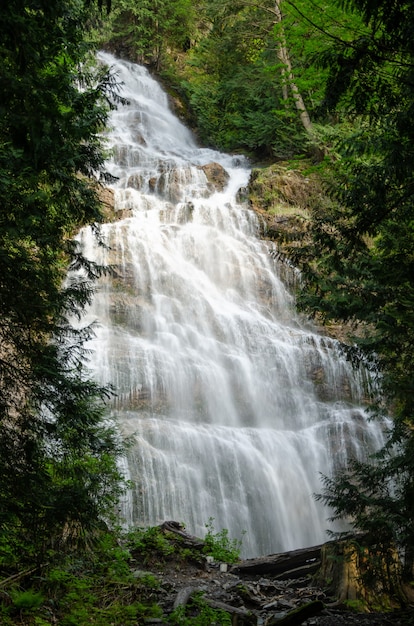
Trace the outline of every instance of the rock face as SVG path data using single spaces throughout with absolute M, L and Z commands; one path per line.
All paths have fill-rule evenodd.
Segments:
M 229 180 L 229 175 L 223 167 L 219 163 L 213 162 L 205 165 L 199 166 L 199 169 L 203 170 L 205 174 L 210 185 L 217 191 L 223 191 Z
M 304 227 L 304 218 L 323 193 L 317 179 L 305 175 L 300 171 L 289 168 L 287 164 L 274 164 L 269 167 L 262 169 L 253 169 L 249 185 L 249 198 L 253 209 L 263 218 L 265 225 L 264 235 L 271 239 L 286 236 L 291 240 L 303 233 Z
M 114 211 L 114 193 L 112 189 L 105 187 L 99 188 L 99 196 L 104 208 L 105 214 L 106 216 L 106 212 L 110 213 Z
M 98 189 L 98 194 L 100 199 L 102 203 L 102 211 L 104 218 L 104 222 L 112 222 L 124 219 L 132 215 L 132 209 L 115 210 L 115 195 L 113 190 L 109 188 L 103 187 Z
M 294 169 L 287 164 L 276 163 L 268 167 L 253 169 L 249 187 L 250 196 L 253 207 L 272 212 L 272 210 L 282 211 L 294 207 L 298 212 L 305 211 L 317 203 L 323 195 L 323 190 L 320 182 L 316 175 L 307 173 L 306 170 Z
M 158 194 L 167 198 L 171 203 L 175 204 L 181 201 L 182 197 L 182 186 L 186 184 L 190 185 L 194 183 L 193 174 L 190 167 L 186 170 L 174 168 L 166 168 L 160 167 L 156 175 L 147 181 L 147 185 L 149 193 Z M 223 191 L 227 184 L 229 179 L 229 174 L 219 163 L 213 162 L 198 167 L 206 176 L 208 183 L 208 190 L 205 195 L 213 194 L 217 191 Z M 102 202 L 105 221 L 110 222 L 123 219 L 132 215 L 131 209 L 115 210 L 114 190 L 102 187 L 98 189 L 98 193 Z M 127 182 L 128 186 L 134 189 L 141 190 L 145 188 L 145 180 L 141 175 L 135 174 L 129 178 Z
M 248 188 L 248 196 L 251 207 L 259 216 L 262 227 L 261 236 L 266 240 L 270 240 L 273 247 L 269 247 L 269 254 L 285 268 L 285 273 L 281 269 L 281 274 L 285 281 L 295 288 L 295 283 L 290 270 L 294 269 L 294 262 L 295 250 L 298 250 L 309 242 L 308 227 L 310 217 L 313 212 L 320 210 L 329 210 L 331 202 L 324 189 L 318 174 L 309 172 L 305 163 L 300 166 L 294 168 L 287 163 L 275 163 L 267 167 L 253 169 Z M 365 331 L 362 326 L 356 327 L 350 324 L 335 324 L 331 323 L 320 328 L 321 332 L 344 343 L 349 343 L 349 338 Z M 323 393 L 323 380 L 318 388 Z

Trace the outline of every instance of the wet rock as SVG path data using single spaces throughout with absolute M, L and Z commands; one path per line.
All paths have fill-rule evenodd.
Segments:
M 141 189 L 143 184 L 143 180 L 142 176 L 138 174 L 134 174 L 128 178 L 127 185 L 129 187 L 139 190 Z
M 199 169 L 203 170 L 209 183 L 212 185 L 215 190 L 220 192 L 223 191 L 229 180 L 229 175 L 225 169 L 218 163 L 213 162 L 205 165 L 199 166 Z
M 100 188 L 98 191 L 98 195 L 100 200 L 102 204 L 102 211 L 104 218 L 104 222 L 113 222 L 121 220 L 132 216 L 132 209 L 127 209 L 115 210 L 115 195 L 113 190 L 109 188 Z

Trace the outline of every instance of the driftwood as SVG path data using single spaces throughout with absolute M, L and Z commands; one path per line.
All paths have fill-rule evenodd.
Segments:
M 198 537 L 191 535 L 185 531 L 184 527 L 178 522 L 174 521 L 166 521 L 160 525 L 160 529 L 164 532 L 168 532 L 176 535 L 180 537 L 183 545 L 197 549 L 201 549 L 204 545 L 204 541 Z
M 313 601 L 289 612 L 283 618 L 271 618 L 266 622 L 266 626 L 298 626 L 308 619 L 317 615 L 323 611 L 325 605 L 320 601 Z
M 173 609 L 175 609 L 180 606 L 184 606 L 188 603 L 190 599 L 192 594 L 197 591 L 197 588 L 190 586 L 182 588 L 182 589 L 178 592 L 175 600 L 173 605 Z
M 203 601 L 209 606 L 214 609 L 218 609 L 229 613 L 232 617 L 232 623 L 235 625 L 239 623 L 239 619 L 240 617 L 240 623 L 247 626 L 251 624 L 256 624 L 256 619 L 251 612 L 243 608 L 236 607 L 226 603 L 206 597 L 203 597 Z M 181 589 L 177 594 L 173 607 L 175 609 L 180 606 L 186 606 L 189 602 L 193 594 L 194 594 L 201 590 L 195 587 L 188 586 Z
M 252 617 L 252 613 L 244 609 L 227 604 L 222 602 L 206 597 L 202 600 L 212 608 L 222 610 L 229 613 L 229 614 L 238 616 L 247 619 Z
M 299 578 L 317 571 L 321 563 L 321 553 L 322 545 L 300 549 L 279 554 L 275 554 L 264 557 L 249 559 L 240 562 L 233 566 L 230 571 L 233 573 L 250 575 L 263 574 L 267 574 L 279 579 Z

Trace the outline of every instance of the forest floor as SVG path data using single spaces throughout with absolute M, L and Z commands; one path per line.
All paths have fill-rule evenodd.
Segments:
M 233 622 L 238 625 L 249 624 L 301 624 L 308 626 L 408 626 L 414 624 L 414 611 L 410 610 L 387 613 L 360 613 L 345 606 L 339 607 L 329 607 L 333 601 L 323 590 L 312 586 L 308 578 L 283 581 L 274 580 L 271 576 L 244 576 L 220 572 L 219 565 L 206 565 L 204 569 L 199 566 L 187 564 L 173 565 L 163 565 L 150 571 L 162 582 L 157 593 L 157 600 L 167 615 L 172 611 L 179 597 L 188 597 L 189 593 L 201 593 L 204 599 L 211 602 L 211 606 L 218 608 L 225 607 L 238 609 L 241 613 L 233 612 Z M 284 621 L 289 613 L 300 607 L 308 606 L 318 600 L 325 606 L 318 614 L 301 621 L 296 620 Z M 147 624 L 167 625 L 168 621 L 157 619 L 148 619 Z
M 151 590 L 151 601 L 156 602 L 162 609 L 164 617 L 170 615 L 173 610 L 180 606 L 185 607 L 185 614 L 189 617 L 197 615 L 197 606 L 193 607 L 192 598 L 199 597 L 213 609 L 221 609 L 232 615 L 232 626 L 295 626 L 300 623 L 306 626 L 407 626 L 414 624 L 414 609 L 382 613 L 377 612 L 364 613 L 353 610 L 350 605 L 337 606 L 334 598 L 330 597 L 326 590 L 313 585 L 311 575 L 283 580 L 280 575 L 264 574 L 248 574 L 238 565 L 225 565 L 226 571 L 222 571 L 223 565 L 215 562 L 209 563 L 206 558 L 200 554 L 200 558 L 192 559 L 177 559 L 175 554 L 163 559 L 146 560 L 145 565 L 139 559 L 131 565 L 136 568 L 135 576 L 152 575 L 159 581 L 159 586 Z M 147 619 L 145 623 L 150 625 L 169 626 L 168 617 Z

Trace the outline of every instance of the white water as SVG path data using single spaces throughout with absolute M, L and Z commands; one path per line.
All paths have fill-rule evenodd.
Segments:
M 351 455 L 361 457 L 381 443 L 381 430 L 368 420 L 362 406 L 366 377 L 363 371 L 355 372 L 344 359 L 336 343 L 321 336 L 295 314 L 294 300 L 280 278 L 281 270 L 270 255 L 268 245 L 257 237 L 259 226 L 255 213 L 235 200 L 236 192 L 249 181 L 249 166 L 241 159 L 197 147 L 192 135 L 169 110 L 166 95 L 144 69 L 101 52 L 100 59 L 117 69 L 129 104 L 113 112 L 108 140 L 115 153 L 107 169 L 119 179 L 114 186 L 116 205 L 124 219 L 104 225 L 103 232 L 111 251 L 98 250 L 89 229 L 80 235 L 89 257 L 116 265 L 119 277 L 102 282 L 88 315 L 100 323 L 94 342 L 91 366 L 98 381 L 112 384 L 118 393 L 112 409 L 121 430 L 136 440 L 128 460 L 128 471 L 135 485 L 125 511 L 127 522 L 145 526 L 173 520 L 185 523 L 189 532 L 202 536 L 210 516 L 216 529 L 227 528 L 231 537 L 239 537 L 244 529 L 243 552 L 246 557 L 316 544 L 326 539 L 327 512 L 311 495 L 321 490 L 319 472 L 329 475 Z M 227 188 L 221 193 L 213 191 L 199 165 L 218 162 L 231 174 Z

